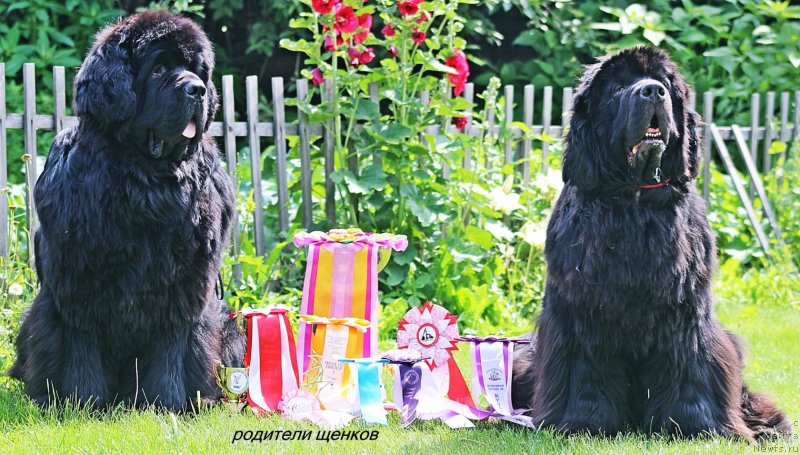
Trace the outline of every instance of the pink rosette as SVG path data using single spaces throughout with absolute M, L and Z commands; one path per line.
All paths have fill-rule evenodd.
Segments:
M 362 246 L 371 245 L 377 246 L 386 249 L 391 249 L 397 251 L 402 251 L 406 249 L 408 245 L 408 241 L 406 235 L 397 235 L 386 233 L 377 233 L 364 232 L 357 229 L 333 229 L 327 232 L 315 231 L 309 233 L 303 232 L 296 234 L 293 241 L 294 245 L 299 248 L 310 245 L 327 245 L 338 243 L 354 243 Z
M 427 302 L 422 306 L 409 310 L 399 323 L 397 335 L 398 347 L 410 349 L 419 352 L 421 356 L 430 358 L 426 362 L 430 369 L 441 366 L 445 366 L 452 357 L 452 351 L 457 350 L 456 339 L 459 335 L 458 328 L 456 322 L 457 316 L 451 314 L 443 307 Z

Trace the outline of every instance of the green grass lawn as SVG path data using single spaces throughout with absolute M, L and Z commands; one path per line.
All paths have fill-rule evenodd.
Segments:
M 103 414 L 80 411 L 42 412 L 28 402 L 15 383 L 9 381 L 0 387 L 0 453 L 218 453 L 269 452 L 290 453 L 477 453 L 639 453 L 643 451 L 662 453 L 753 453 L 757 451 L 796 452 L 800 449 L 796 444 L 755 447 L 719 438 L 690 441 L 671 441 L 665 438 L 632 434 L 612 439 L 581 436 L 564 437 L 545 432 L 530 431 L 517 426 L 491 422 L 479 422 L 477 429 L 451 430 L 439 422 L 416 422 L 408 429 L 401 428 L 397 414 L 391 413 L 389 427 L 352 425 L 347 430 L 377 430 L 379 434 L 377 441 L 315 441 L 316 427 L 286 421 L 276 417 L 261 418 L 247 413 L 238 415 L 219 407 L 191 416 L 181 416 L 160 412 L 134 412 L 119 410 Z M 738 304 L 725 304 L 719 310 L 720 317 L 727 327 L 743 336 L 750 346 L 745 377 L 753 390 L 769 391 L 796 423 L 800 418 L 800 365 L 797 360 L 800 352 L 800 310 L 789 306 L 767 307 Z M 236 430 L 253 431 L 297 428 L 314 432 L 311 441 L 230 442 Z M 465 373 L 469 370 L 463 351 L 458 358 Z

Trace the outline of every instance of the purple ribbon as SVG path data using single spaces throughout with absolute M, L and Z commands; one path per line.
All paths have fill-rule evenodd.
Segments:
M 401 412 L 402 425 L 405 427 L 409 426 L 417 417 L 416 410 L 418 403 L 417 394 L 421 388 L 422 376 L 421 365 L 418 363 L 410 365 L 405 363 L 399 363 L 399 369 L 403 401 Z
M 530 344 L 531 342 L 530 338 L 518 337 L 504 337 L 492 336 L 482 337 L 476 336 L 463 335 L 454 339 L 457 341 L 461 341 L 478 343 L 485 342 L 505 342 L 503 343 L 512 342 L 518 344 Z

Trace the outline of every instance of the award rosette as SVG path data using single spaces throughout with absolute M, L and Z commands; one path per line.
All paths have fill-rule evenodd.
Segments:
M 459 335 L 456 322 L 457 316 L 450 314 L 444 307 L 427 302 L 422 306 L 409 310 L 400 322 L 397 337 L 398 347 L 417 352 L 422 361 L 408 359 L 404 361 L 396 359 L 391 363 L 396 363 L 395 399 L 402 413 L 403 426 L 408 426 L 416 419 L 428 420 L 439 418 L 452 428 L 475 426 L 467 419 L 481 419 L 486 417 L 487 412 L 476 409 L 465 380 L 451 352 L 458 349 L 455 341 Z
M 294 238 L 295 247 L 308 247 L 306 271 L 298 332 L 297 361 L 303 384 L 311 385 L 314 381 L 322 380 L 333 385 L 334 394 L 324 391 L 319 397 L 324 408 L 338 409 L 342 406 L 353 405 L 352 401 L 337 398 L 347 394 L 335 388 L 349 384 L 349 379 L 342 364 L 332 359 L 336 356 L 351 358 L 369 358 L 378 353 L 378 272 L 380 263 L 388 261 L 388 251 L 403 251 L 408 245 L 407 237 L 399 235 L 366 233 L 356 229 L 336 229 L 326 232 L 298 233 Z M 367 324 L 343 324 L 341 320 L 363 321 Z
M 523 415 L 529 409 L 515 410 L 512 406 L 511 393 L 514 350 L 515 344 L 531 344 L 529 339 L 514 337 L 495 337 L 461 336 L 456 340 L 470 342 L 470 355 L 472 362 L 472 388 L 473 392 L 482 394 L 489 404 L 489 416 L 531 427 L 533 426 L 531 418 Z
M 247 321 L 247 348 L 243 364 L 249 368 L 247 395 L 247 401 L 253 412 L 260 415 L 278 410 L 278 405 L 284 395 L 298 389 L 299 381 L 295 342 L 291 326 L 286 313 L 290 309 L 282 306 L 264 309 L 245 309 L 241 313 Z

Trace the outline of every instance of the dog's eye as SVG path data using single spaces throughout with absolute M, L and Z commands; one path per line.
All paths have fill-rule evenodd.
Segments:
M 612 85 L 611 87 L 612 93 L 617 93 L 623 90 L 624 86 L 620 84 L 615 84 L 617 83 L 613 84 Z
M 153 69 L 152 72 L 153 74 L 158 75 L 159 75 L 165 72 L 166 71 L 166 67 L 162 64 L 156 64 Z

